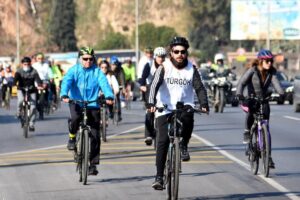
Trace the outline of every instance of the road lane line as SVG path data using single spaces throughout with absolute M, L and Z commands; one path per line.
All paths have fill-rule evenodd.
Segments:
M 9 155 L 21 153 L 26 153 L 38 151 L 45 150 L 53 149 L 57 148 L 66 147 L 66 144 L 61 144 L 63 145 L 58 145 L 47 147 L 34 149 L 28 150 L 20 151 L 5 153 L 1 153 L 0 156 L 7 155 Z M 108 136 L 107 138 L 111 138 L 121 135 L 140 129 L 144 127 L 144 125 L 142 125 L 125 131 L 123 132 Z
M 195 134 L 193 134 L 191 135 L 205 144 L 211 147 L 225 156 L 231 160 L 235 162 L 241 166 L 245 168 L 249 171 L 251 171 L 250 166 L 250 165 L 239 159 L 226 151 L 215 145 L 209 141 Z M 256 176 L 262 179 L 262 180 L 266 182 L 274 188 L 283 193 L 284 193 L 285 196 L 292 200 L 300 200 L 300 197 L 296 196 L 298 195 L 294 193 L 289 190 L 285 187 L 280 184 L 271 178 L 267 178 L 262 175 L 260 175 Z
M 289 116 L 282 116 L 285 118 L 292 119 L 293 120 L 300 121 L 300 118 Z

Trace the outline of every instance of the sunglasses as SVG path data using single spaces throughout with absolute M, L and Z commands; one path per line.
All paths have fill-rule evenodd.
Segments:
M 86 61 L 90 60 L 88 61 L 93 61 L 93 58 L 82 58 L 82 60 Z
M 187 53 L 187 51 L 185 50 L 173 50 L 174 55 L 175 54 L 177 54 L 181 53 L 183 55 Z
M 270 63 L 269 62 L 273 63 L 273 59 L 264 59 L 266 63 Z

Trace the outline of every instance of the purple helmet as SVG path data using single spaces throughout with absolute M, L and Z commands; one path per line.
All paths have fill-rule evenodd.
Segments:
M 273 55 L 270 50 L 262 49 L 262 51 L 261 49 L 257 55 L 257 58 L 260 59 L 273 59 L 274 56 Z

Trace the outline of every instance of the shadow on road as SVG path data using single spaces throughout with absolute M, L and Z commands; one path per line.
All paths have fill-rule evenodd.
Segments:
M 118 178 L 114 178 L 104 179 L 96 181 L 94 182 L 107 183 L 116 183 L 129 182 L 133 182 L 142 181 L 150 179 L 154 179 L 154 176 L 134 176 L 132 177 L 128 177 Z
M 20 163 L 6 164 L 0 165 L 0 169 L 3 168 L 19 167 L 30 166 L 36 165 L 49 164 L 67 163 L 73 162 L 72 163 L 75 161 L 72 159 L 68 159 L 70 160 L 66 160 L 52 161 L 38 161 L 32 162 Z
M 267 193 L 263 192 L 265 193 L 261 193 L 243 194 L 238 194 L 222 195 L 212 196 L 194 197 L 189 197 L 181 198 L 179 199 L 190 200 L 224 200 L 228 199 L 233 200 L 238 200 L 253 199 L 265 197 L 270 199 L 273 197 L 282 197 L 282 199 L 287 199 L 287 196 L 284 196 L 289 194 L 290 193 L 278 192 L 271 192 Z M 300 194 L 300 192 L 290 192 L 298 195 Z

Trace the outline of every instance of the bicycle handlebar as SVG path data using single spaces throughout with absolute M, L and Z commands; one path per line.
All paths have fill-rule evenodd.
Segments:
M 99 103 L 99 100 L 98 99 L 90 101 L 79 100 L 69 99 L 69 104 L 83 104 L 84 106 L 88 106 L 87 105 L 95 102 Z
M 199 114 L 203 113 L 208 114 L 208 112 L 206 111 L 204 111 L 200 109 L 191 107 L 191 106 L 186 107 L 185 105 L 184 107 L 177 109 L 168 109 L 168 107 L 169 106 L 165 105 L 162 107 L 157 107 L 155 108 L 159 111 L 157 112 L 163 112 L 165 110 L 169 111 L 173 113 L 179 111 L 183 111 L 194 112 Z

